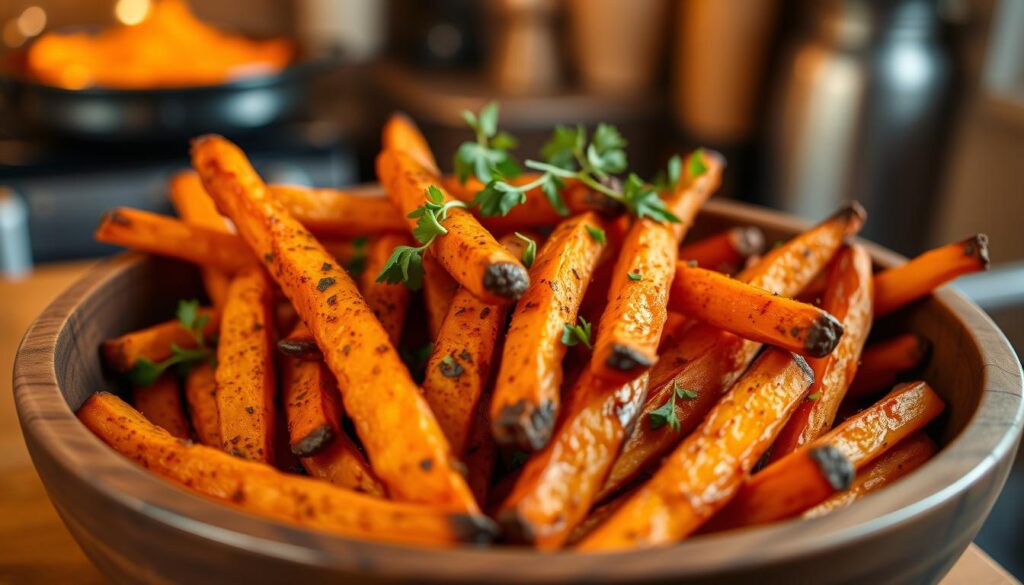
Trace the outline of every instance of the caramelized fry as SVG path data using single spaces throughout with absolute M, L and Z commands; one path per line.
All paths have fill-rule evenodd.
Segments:
M 220 430 L 219 414 L 217 408 L 215 372 L 213 365 L 208 362 L 201 362 L 193 366 L 186 377 L 185 384 L 185 395 L 193 428 L 200 443 L 220 449 L 222 445 Z
M 188 424 L 183 410 L 178 382 L 177 378 L 171 373 L 166 373 L 161 376 L 151 385 L 146 387 L 140 386 L 134 387 L 132 396 L 133 406 L 143 414 L 153 424 L 162 428 L 177 438 L 188 439 L 190 435 Z
M 986 270 L 989 264 L 988 239 L 984 234 L 978 234 L 965 240 L 928 251 L 900 266 L 883 271 L 875 277 L 874 288 L 874 312 L 876 318 L 884 316 L 904 306 L 929 294 L 936 288 L 961 275 Z
M 422 260 L 424 272 L 423 281 L 423 298 L 426 309 L 429 334 L 432 340 L 438 337 L 443 322 L 452 305 L 454 297 L 459 288 L 458 283 L 450 276 L 442 265 L 430 254 L 424 254 Z
M 718 187 L 725 162 L 718 153 L 703 152 L 702 159 L 705 169 L 700 176 L 688 176 L 680 179 L 674 191 L 665 201 L 665 207 L 679 219 L 678 223 L 663 223 L 647 218 L 637 220 L 627 234 L 614 269 L 607 304 L 599 323 L 590 369 L 597 376 L 616 384 L 624 384 L 652 366 L 657 359 L 657 348 L 665 322 L 669 288 L 673 279 L 679 243 L 685 235 L 701 206 Z
M 170 198 L 179 216 L 186 222 L 197 226 L 230 233 L 229 222 L 221 215 L 212 199 L 205 191 L 199 178 L 194 172 L 183 172 L 174 176 L 170 183 Z M 230 275 L 214 268 L 200 267 L 204 286 L 211 301 L 215 307 L 221 307 L 226 297 L 230 279 Z
M 223 450 L 244 459 L 270 463 L 274 462 L 275 383 L 271 343 L 272 329 L 270 318 L 271 286 L 268 277 L 260 267 L 254 266 L 237 274 L 228 289 L 217 350 L 217 365 L 215 376 L 217 391 L 217 406 Z
M 286 413 L 290 450 L 295 456 L 304 457 L 316 454 L 326 449 L 342 432 L 340 425 L 341 415 L 340 399 L 336 383 L 327 367 L 321 362 L 314 362 L 290 359 L 286 360 L 282 379 L 283 401 Z
M 773 294 L 716 272 L 679 262 L 671 288 L 670 308 L 744 338 L 776 346 L 799 354 L 816 357 L 826 356 L 838 345 L 843 332 L 843 325 L 828 312 L 811 305 Z
M 924 362 L 930 348 L 929 341 L 911 332 L 869 346 L 864 349 L 858 369 L 847 394 L 851 398 L 855 399 L 880 393 L 890 388 L 894 385 L 899 374 L 917 368 Z
M 648 482 L 642 486 L 605 522 L 580 543 L 578 549 L 586 551 L 613 550 L 664 545 L 685 538 L 728 502 L 770 444 L 813 380 L 813 375 L 803 358 L 777 349 L 768 349 L 720 400 L 697 429 L 683 441 Z
M 339 432 L 325 449 L 316 455 L 301 458 L 301 464 L 310 476 L 327 481 L 340 487 L 382 498 L 387 496 L 384 487 L 374 474 L 370 465 L 350 437 L 342 431 Z
M 398 246 L 412 244 L 411 239 L 405 233 L 381 234 L 371 242 L 365 268 L 359 279 L 359 288 L 367 304 L 385 329 L 392 344 L 397 345 L 402 333 L 411 297 L 411 291 L 403 284 L 390 284 L 376 281 L 377 276 L 385 266 L 393 250 Z
M 117 245 L 136 250 L 178 259 L 231 274 L 245 267 L 255 265 L 255 259 L 243 241 L 236 236 L 216 230 L 189 224 L 173 218 L 144 211 L 126 208 L 116 208 L 105 213 L 94 234 L 96 241 Z
M 270 192 L 297 220 L 313 233 L 326 237 L 349 237 L 386 232 L 406 232 L 406 223 L 387 197 L 328 188 L 313 188 L 290 185 L 268 185 Z
M 93 433 L 115 450 L 157 474 L 184 487 L 255 514 L 314 529 L 352 537 L 387 541 L 439 545 L 460 542 L 486 542 L 495 534 L 491 523 L 484 517 L 450 512 L 442 509 L 389 501 L 364 495 L 320 481 L 282 473 L 265 464 L 243 460 L 208 447 L 183 442 L 151 424 L 136 411 L 112 394 L 100 392 L 91 396 L 79 410 L 77 416 Z
M 312 333 L 305 324 L 300 320 L 288 335 L 278 341 L 277 346 L 278 351 L 288 357 L 305 361 L 323 361 L 323 355 L 314 338 Z
M 183 327 L 179 321 L 175 319 L 129 333 L 103 342 L 101 351 L 108 366 L 116 372 L 126 372 L 132 369 L 140 357 L 155 362 L 159 362 L 172 356 L 172 346 L 177 346 L 183 349 L 192 349 L 196 347 L 196 340 L 192 333 Z M 210 308 L 200 308 L 197 312 L 197 318 L 207 318 L 202 331 L 204 337 L 208 340 L 220 329 L 220 313 Z
M 764 249 L 765 240 L 763 232 L 759 228 L 751 226 L 733 228 L 712 236 L 680 247 L 678 255 L 678 259 L 683 262 L 695 262 L 701 267 L 722 272 L 729 272 L 743 264 L 748 258 L 761 254 Z
M 435 176 L 439 176 L 440 172 L 435 158 L 425 138 L 413 120 L 403 113 L 396 112 L 389 117 L 382 130 L 382 145 L 385 150 L 392 150 L 404 152 L 412 157 L 427 170 Z

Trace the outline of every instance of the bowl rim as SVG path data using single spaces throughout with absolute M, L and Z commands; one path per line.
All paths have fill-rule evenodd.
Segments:
M 596 583 L 637 577 L 653 580 L 708 575 L 728 565 L 730 571 L 777 563 L 779 559 L 809 557 L 852 544 L 876 532 L 908 523 L 965 491 L 1015 451 L 1024 423 L 1021 365 L 1005 336 L 979 307 L 947 285 L 934 293 L 935 301 L 963 322 L 970 341 L 980 349 L 983 390 L 976 410 L 962 431 L 923 468 L 901 480 L 897 488 L 881 491 L 851 507 L 817 518 L 788 520 L 736 532 L 701 536 L 668 547 L 587 555 L 570 551 L 547 553 L 509 547 L 435 549 L 362 540 L 313 531 L 243 512 L 185 490 L 151 473 L 115 452 L 78 422 L 58 386 L 54 356 L 59 333 L 67 327 L 77 330 L 76 308 L 127 267 L 148 260 L 145 254 L 125 253 L 101 262 L 53 301 L 30 326 L 22 340 L 14 365 L 14 390 L 16 407 L 27 442 L 46 452 L 49 459 L 98 496 L 176 528 L 222 544 L 282 560 L 355 573 L 372 566 L 381 578 L 412 579 L 427 575 L 440 581 L 461 582 L 496 579 L 495 568 L 515 563 L 517 579 L 539 583 L 585 578 Z M 791 233 L 809 224 L 781 213 L 731 201 L 710 201 L 701 212 Z M 876 263 L 886 266 L 900 263 L 904 258 L 875 244 L 864 242 Z M 109 473 L 95 473 L 99 465 Z

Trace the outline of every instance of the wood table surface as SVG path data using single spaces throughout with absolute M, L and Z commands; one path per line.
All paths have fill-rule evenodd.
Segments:
M 41 266 L 28 277 L 17 280 L 0 280 L 0 372 L 6 372 L 0 383 L 0 510 L 0 584 L 65 583 L 103 583 L 104 579 L 83 554 L 65 528 L 51 505 L 33 468 L 21 435 L 13 402 L 11 375 L 15 353 L 23 333 L 37 314 L 58 294 L 87 269 L 91 261 Z M 1020 583 L 973 544 L 943 580 L 943 585 L 1003 585 Z

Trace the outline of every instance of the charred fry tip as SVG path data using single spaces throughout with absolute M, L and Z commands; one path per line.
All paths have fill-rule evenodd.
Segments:
M 535 541 L 535 537 L 533 529 L 529 522 L 524 519 L 515 508 L 509 508 L 499 512 L 496 519 L 500 528 L 502 542 L 510 544 L 525 545 L 532 545 Z
M 121 209 L 115 208 L 116 209 L 109 210 L 103 213 L 98 227 L 108 224 L 115 224 L 125 226 L 131 226 L 132 222 L 131 219 L 122 213 Z
M 834 317 L 828 313 L 823 313 L 808 330 L 804 346 L 807 354 L 813 357 L 824 357 L 833 351 L 838 344 L 844 332 L 844 326 Z
M 537 451 L 543 448 L 550 439 L 555 420 L 556 412 L 555 404 L 551 401 L 546 401 L 536 407 L 524 400 L 520 400 L 514 404 L 503 406 L 492 424 L 492 430 L 495 440 L 502 445 L 514 444 L 530 451 Z
M 813 384 L 815 379 L 815 375 L 813 370 L 807 362 L 806 359 L 798 354 L 790 353 L 793 360 L 803 372 L 808 380 L 809 384 Z
M 486 545 L 494 542 L 501 533 L 497 525 L 487 516 L 476 514 L 452 514 L 450 518 L 452 530 L 457 540 L 466 543 L 480 545 Z
M 305 457 L 314 455 L 320 452 L 330 445 L 335 438 L 335 430 L 328 424 L 323 424 L 312 431 L 298 442 L 291 446 L 291 452 L 295 455 L 301 457 Z
M 490 265 L 485 269 L 483 285 L 485 289 L 501 297 L 513 300 L 517 299 L 526 291 L 530 282 L 528 274 L 524 267 L 517 263 L 504 262 Z
M 646 368 L 653 365 L 654 361 L 634 348 L 624 345 L 616 344 L 611 347 L 611 350 L 606 360 L 606 365 L 613 369 L 625 372 L 629 372 L 638 368 Z
M 988 270 L 990 262 L 988 246 L 988 238 L 986 234 L 980 233 L 963 241 L 965 254 L 972 257 L 977 257 L 981 262 L 983 270 Z
M 753 226 L 735 227 L 731 232 L 731 237 L 734 245 L 737 252 L 744 257 L 754 256 L 763 252 L 765 245 L 765 237 L 763 232 L 760 228 Z
M 278 351 L 284 355 L 290 357 L 308 361 L 320 361 L 322 358 L 322 352 L 315 342 L 310 340 L 288 339 L 283 339 L 278 341 L 277 346 Z
M 808 453 L 809 457 L 816 463 L 823 476 L 833 489 L 837 491 L 846 491 L 852 483 L 856 472 L 852 463 L 839 449 L 831 444 L 817 446 L 811 447 Z
M 856 201 L 851 201 L 850 203 L 837 211 L 832 217 L 844 219 L 851 224 L 847 233 L 857 233 L 867 218 L 867 212 L 863 205 Z

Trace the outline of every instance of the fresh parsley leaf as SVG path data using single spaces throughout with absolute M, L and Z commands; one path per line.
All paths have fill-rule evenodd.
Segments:
M 601 244 L 607 244 L 607 239 L 604 230 L 600 228 L 595 226 L 588 225 L 585 226 L 588 233 L 593 240 Z
M 667 425 L 673 431 L 678 433 L 681 429 L 681 424 L 676 414 L 676 403 L 677 399 L 691 400 L 696 399 L 698 395 L 696 391 L 685 389 L 675 381 L 668 401 L 660 407 L 650 412 L 648 416 L 650 426 L 653 431 Z
M 556 175 L 545 173 L 542 177 L 541 188 L 549 202 L 559 215 L 563 217 L 568 216 L 570 212 L 562 196 L 562 192 L 565 186 L 562 180 Z
M 655 189 L 647 185 L 636 175 L 631 172 L 624 184 L 623 191 L 623 204 L 638 218 L 648 217 L 656 221 L 674 223 L 679 223 L 679 218 L 669 211 Z
M 163 372 L 165 368 L 160 368 L 157 364 L 145 357 L 141 357 L 137 359 L 132 368 L 127 374 L 128 378 L 133 385 L 143 387 L 152 386 Z
M 698 394 L 695 390 L 687 389 L 683 388 L 678 382 L 674 382 L 673 386 L 673 390 L 676 396 L 680 399 L 692 400 L 698 398 Z
M 704 152 L 704 148 L 699 148 L 692 152 L 687 161 L 687 173 L 691 179 L 696 178 L 705 173 L 708 169 L 703 160 Z
M 190 331 L 194 330 L 199 306 L 199 301 L 195 299 L 190 300 L 180 300 L 177 306 L 176 317 L 180 324 L 186 329 Z
M 522 259 L 523 264 L 528 268 L 532 266 L 536 256 L 537 246 L 535 241 L 519 232 L 514 232 L 515 236 L 526 243 L 526 247 L 523 252 Z
M 418 290 L 422 285 L 423 272 L 422 263 L 422 254 L 438 236 L 445 235 L 449 231 L 440 223 L 445 220 L 450 209 L 456 207 L 466 207 L 465 202 L 454 200 L 445 202 L 444 192 L 432 184 L 427 190 L 425 203 L 408 214 L 407 217 L 418 219 L 416 227 L 412 229 L 414 237 L 423 245 L 418 247 L 404 246 L 397 246 L 376 278 L 376 282 L 385 282 L 391 284 L 403 282 L 412 290 Z
M 641 281 L 642 279 L 642 275 L 638 272 L 629 272 L 628 271 L 627 276 L 631 281 Z
M 627 160 L 624 148 L 627 143 L 615 127 L 607 124 L 599 124 L 595 132 L 592 140 L 586 151 L 586 159 L 590 167 L 598 176 L 619 173 L 625 170 L 627 166 Z
M 422 266 L 422 254 L 426 246 L 420 247 L 414 247 L 401 245 L 396 247 L 376 279 L 378 283 L 382 282 L 390 284 L 403 283 L 412 290 L 418 290 L 421 286 L 424 272 Z
M 212 349 L 207 346 L 203 334 L 203 328 L 209 323 L 209 314 L 198 314 L 199 300 L 183 300 L 178 303 L 176 314 L 179 324 L 192 335 L 196 343 L 196 347 L 191 349 L 184 349 L 176 344 L 171 345 L 171 357 L 156 363 L 145 357 L 138 358 L 126 376 L 132 384 L 143 387 L 152 385 L 166 371 L 173 366 L 180 375 L 185 375 L 194 363 L 214 359 L 215 355 Z
M 426 198 L 430 202 L 436 205 L 440 205 L 444 203 L 444 195 L 442 191 L 435 185 L 430 185 L 427 190 Z
M 512 135 L 504 131 L 498 131 L 492 139 L 490 143 L 492 147 L 497 150 L 507 151 L 515 149 L 518 145 L 518 140 Z
M 476 194 L 471 204 L 479 209 L 481 215 L 488 217 L 493 216 L 506 216 L 512 208 L 525 202 L 526 194 L 522 189 L 504 182 L 493 178 L 484 188 Z
M 675 187 L 678 183 L 681 177 L 682 171 L 682 161 L 679 155 L 674 155 L 669 160 L 667 170 L 668 168 L 667 176 L 670 187 Z
M 820 399 L 822 395 L 822 394 L 819 390 L 818 392 L 814 392 L 808 395 L 807 398 L 808 401 L 816 401 Z
M 490 102 L 481 109 L 479 115 L 465 110 L 461 116 L 474 131 L 475 141 L 461 143 L 456 151 L 453 161 L 455 173 L 460 182 L 464 184 L 470 176 L 474 176 L 483 183 L 487 184 L 498 175 L 505 177 L 516 177 L 522 172 L 519 166 L 508 151 L 516 147 L 517 141 L 512 135 L 497 130 L 499 107 L 497 102 Z
M 575 166 L 577 154 L 583 152 L 583 146 L 586 140 L 586 131 L 581 124 L 575 127 L 556 126 L 552 136 L 546 144 L 541 148 L 541 155 L 546 162 L 557 167 L 571 171 Z
M 587 348 L 592 348 L 591 340 L 592 324 L 585 319 L 580 317 L 577 325 L 564 324 L 561 342 L 567 346 L 574 346 L 583 343 Z
M 359 277 L 365 269 L 368 256 L 369 237 L 365 236 L 361 236 L 352 240 L 352 257 L 345 267 L 348 273 L 354 278 Z
M 496 135 L 499 112 L 499 104 L 495 101 L 491 101 L 482 108 L 478 116 L 479 126 L 479 131 L 486 137 L 490 138 Z

